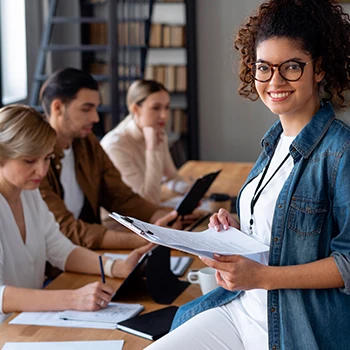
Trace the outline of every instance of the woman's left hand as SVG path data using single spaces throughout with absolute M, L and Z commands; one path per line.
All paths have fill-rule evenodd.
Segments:
M 148 244 L 138 248 L 131 251 L 126 260 L 116 260 L 114 264 L 113 263 L 112 273 L 114 277 L 122 278 L 126 278 L 131 272 L 137 264 L 140 258 L 148 251 L 155 246 L 152 242 Z
M 201 217 L 201 214 L 197 213 L 193 213 L 183 216 L 178 216 L 176 220 L 172 225 L 171 228 L 174 229 L 182 230 L 191 225 Z
M 187 226 L 191 224 L 195 221 L 199 219 L 200 215 L 199 213 L 194 213 L 183 216 L 179 216 L 175 209 L 158 219 L 154 224 L 160 226 L 167 227 L 169 222 L 175 221 L 174 222 L 171 226 L 172 229 L 178 229 L 180 230 Z
M 263 270 L 267 267 L 247 258 L 239 255 L 225 256 L 214 254 L 215 260 L 203 257 L 199 257 L 205 264 L 217 270 L 216 273 L 216 279 L 219 286 L 231 291 L 256 289 L 259 288 L 263 288 Z

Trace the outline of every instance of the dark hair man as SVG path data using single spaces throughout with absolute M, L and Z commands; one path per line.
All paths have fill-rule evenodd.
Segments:
M 100 97 L 97 83 L 91 75 L 80 70 L 71 68 L 65 68 L 52 74 L 44 84 L 41 91 L 41 98 L 45 113 L 57 134 L 57 142 L 46 179 L 42 183 L 40 187 L 41 194 L 56 218 L 62 232 L 76 244 L 93 249 L 113 249 L 134 248 L 147 243 L 141 237 L 127 232 L 121 232 L 101 225 L 100 214 L 100 207 L 126 215 L 135 217 L 141 220 L 163 225 L 175 218 L 177 214 L 175 210 L 167 215 L 156 206 L 141 198 L 122 182 L 120 174 L 111 162 L 92 132 L 93 125 L 100 120 L 96 109 L 100 103 Z

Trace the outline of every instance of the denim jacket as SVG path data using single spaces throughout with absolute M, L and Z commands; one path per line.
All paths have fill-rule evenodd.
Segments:
M 269 349 L 296 350 L 333 349 L 341 350 L 350 349 L 350 128 L 342 122 L 336 119 L 331 104 L 323 102 L 321 107 L 311 120 L 295 138 L 290 147 L 290 153 L 294 161 L 294 166 L 277 199 L 274 215 L 271 236 L 269 262 L 269 266 L 287 266 L 305 264 L 332 256 L 342 276 L 344 283 L 344 288 L 322 289 L 286 289 L 268 291 L 267 303 L 269 343 Z M 236 298 L 241 292 L 230 292 L 221 287 L 181 307 L 174 318 L 172 329 L 204 310 L 222 305 Z M 262 141 L 263 150 L 247 179 L 242 189 L 263 170 L 273 153 L 282 130 L 281 122 L 277 121 L 265 135 Z

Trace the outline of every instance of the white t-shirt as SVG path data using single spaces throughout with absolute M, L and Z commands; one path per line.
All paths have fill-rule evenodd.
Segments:
M 69 254 L 77 247 L 59 231 L 59 226 L 54 217 L 41 197 L 39 190 L 22 191 L 21 196 L 25 221 L 26 233 L 26 242 L 24 243 L 11 209 L 4 197 L 0 193 L 0 324 L 8 315 L 2 314 L 2 309 L 3 293 L 6 285 L 17 287 L 37 289 L 42 288 L 45 274 L 45 266 L 46 260 L 63 271 Z
M 71 146 L 70 148 L 63 150 L 64 156 L 61 161 L 62 167 L 61 171 L 60 178 L 61 183 L 64 190 L 64 202 L 68 210 L 73 213 L 75 219 L 78 219 L 84 204 L 84 195 L 78 183 L 76 178 L 74 153 Z
M 261 194 L 254 207 L 253 223 L 253 236 L 260 241 L 270 246 L 271 233 L 273 218 L 277 199 L 280 192 L 294 165 L 293 159 L 290 155 L 287 160 L 274 176 Z M 243 293 L 235 300 L 245 313 L 251 317 L 251 320 L 256 326 L 261 327 L 267 331 L 267 290 L 255 289 Z M 240 207 L 241 229 L 244 233 L 249 233 L 249 222 L 251 217 L 250 204 L 263 173 L 261 173 L 244 188 L 240 200 Z M 282 134 L 263 182 L 260 187 L 260 190 L 270 178 L 289 152 L 289 148 L 295 137 L 288 137 Z M 269 258 L 269 252 L 261 254 L 260 263 L 267 265 Z

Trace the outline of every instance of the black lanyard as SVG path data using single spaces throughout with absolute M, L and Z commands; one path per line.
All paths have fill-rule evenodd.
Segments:
M 259 190 L 266 175 L 269 167 L 272 160 L 272 156 L 268 163 L 264 171 L 255 191 L 253 197 L 251 201 L 250 208 L 251 214 L 249 232 L 252 236 L 253 232 L 252 228 L 254 222 L 253 220 L 254 208 L 261 194 L 271 180 L 280 169 L 287 160 L 290 155 L 290 153 L 287 154 L 287 155 L 280 164 L 260 191 Z

